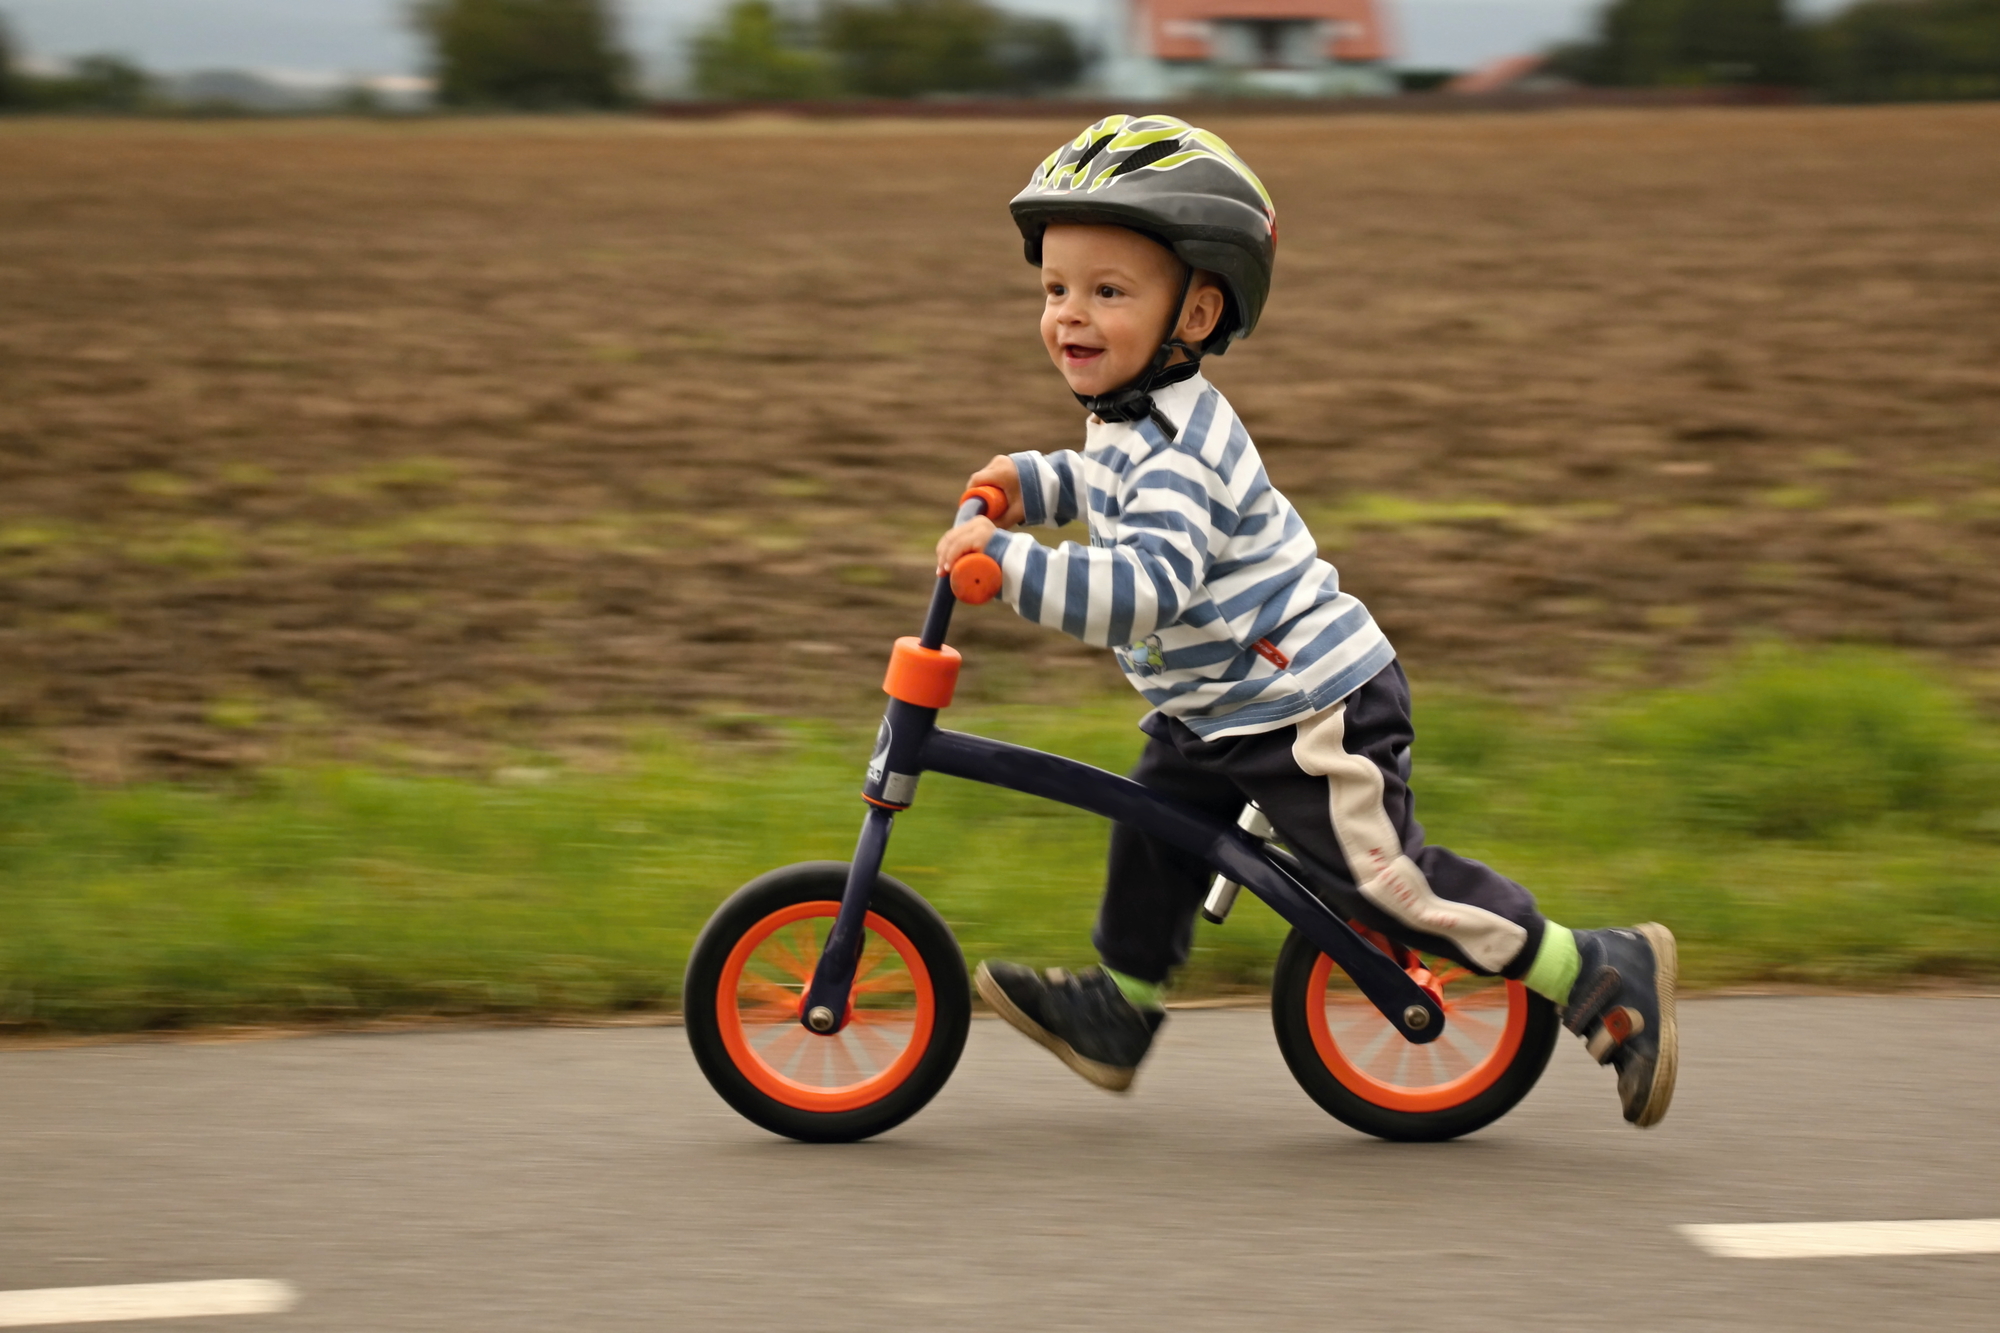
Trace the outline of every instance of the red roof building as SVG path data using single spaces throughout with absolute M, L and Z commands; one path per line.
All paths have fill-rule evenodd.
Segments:
M 1289 59 L 1375 63 L 1388 59 L 1391 51 L 1382 12 L 1374 0 L 1136 0 L 1134 16 L 1149 40 L 1150 53 L 1159 59 L 1177 61 L 1248 60 L 1261 67 L 1284 67 Z M 1242 50 L 1228 49 L 1237 31 L 1250 40 Z
M 1206 92 L 1263 92 L 1300 95 L 1391 92 L 1395 85 L 1385 66 L 1394 53 L 1385 10 L 1386 0 L 1130 0 L 1121 45 L 1107 71 L 1113 92 L 1145 95 Z

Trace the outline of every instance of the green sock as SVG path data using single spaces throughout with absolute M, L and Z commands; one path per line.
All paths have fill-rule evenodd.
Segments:
M 1162 996 L 1164 984 L 1148 983 L 1121 973 L 1108 967 L 1103 967 L 1104 972 L 1115 984 L 1128 1001 L 1137 1009 L 1163 1010 Z
M 1543 939 L 1533 962 L 1522 982 L 1526 987 L 1560 1005 L 1565 1004 L 1580 971 L 1580 959 L 1573 932 L 1552 922 L 1547 922 Z

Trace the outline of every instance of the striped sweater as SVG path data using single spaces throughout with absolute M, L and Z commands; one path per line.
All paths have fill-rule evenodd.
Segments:
M 1152 705 L 1209 739 L 1275 730 L 1337 703 L 1391 662 L 1395 652 L 1362 603 L 1343 591 L 1294 507 L 1271 484 L 1246 431 L 1220 392 L 1199 375 L 1153 394 L 1155 403 L 1181 430 L 1170 441 L 1151 420 L 1130 424 L 1089 422 L 1084 451 L 1015 453 L 1028 525 L 1061 526 L 1083 515 L 1090 543 L 1046 547 L 1024 532 L 998 532 L 985 549 L 1003 568 L 1002 598 L 1026 619 L 1115 651 L 1127 678 Z

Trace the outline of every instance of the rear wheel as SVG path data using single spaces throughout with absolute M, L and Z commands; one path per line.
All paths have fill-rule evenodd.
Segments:
M 1273 984 L 1273 1017 L 1278 1043 L 1297 1081 L 1322 1108 L 1354 1129 L 1386 1139 L 1412 1141 L 1451 1139 L 1480 1129 L 1513 1108 L 1535 1084 L 1549 1059 L 1559 1026 L 1555 1005 L 1514 981 L 1476 975 L 1451 961 L 1407 950 L 1358 924 L 1356 928 L 1400 962 L 1413 979 L 1439 997 L 1446 1016 L 1445 1031 L 1434 1041 L 1423 1045 L 1407 1042 L 1331 961 L 1294 930 L 1280 952 Z
M 800 1023 L 800 1006 L 837 911 L 848 868 L 844 863 L 816 862 L 777 869 L 742 887 L 713 914 L 691 954 L 682 996 L 687 1031 L 697 1061 L 714 1088 L 739 1113 L 768 1130 L 808 1142 L 852 1141 L 882 1133 L 921 1109 L 947 1081 L 962 1051 L 971 1011 L 963 956 L 942 917 L 912 889 L 886 876 L 877 878 L 846 1021 L 838 1032 L 822 1037 Z

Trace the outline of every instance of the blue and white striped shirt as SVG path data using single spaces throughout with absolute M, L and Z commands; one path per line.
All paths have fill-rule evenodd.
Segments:
M 1060 526 L 1083 514 L 1091 536 L 1088 547 L 1069 542 L 1052 549 L 1021 532 L 999 532 L 985 549 L 1003 568 L 1002 598 L 1028 620 L 1114 650 L 1128 679 L 1151 704 L 1208 739 L 1274 730 L 1336 704 L 1394 660 L 1394 649 L 1360 601 L 1339 589 L 1337 571 L 1318 557 L 1316 543 L 1293 506 L 1271 485 L 1247 432 L 1221 394 L 1199 375 L 1153 394 L 1155 404 L 1181 429 L 1171 441 L 1150 420 L 1130 424 L 1089 422 L 1085 450 L 1011 455 L 1020 473 L 1027 524 Z

